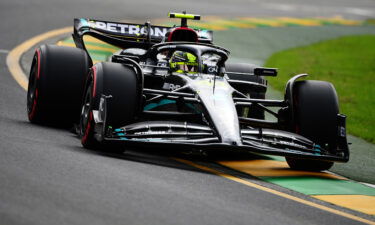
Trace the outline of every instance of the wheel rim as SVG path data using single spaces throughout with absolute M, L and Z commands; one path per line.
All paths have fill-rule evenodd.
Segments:
M 92 100 L 92 87 L 93 83 L 91 81 L 91 83 L 87 89 L 83 103 L 81 111 L 80 122 L 80 128 L 81 136 L 85 136 L 84 135 L 88 126 L 90 122 L 90 116 Z

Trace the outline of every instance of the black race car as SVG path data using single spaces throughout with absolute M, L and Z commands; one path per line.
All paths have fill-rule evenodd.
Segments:
M 170 18 L 181 18 L 181 25 L 172 27 L 154 26 L 149 23 L 141 24 L 119 23 L 86 19 L 75 19 L 73 38 L 77 48 L 48 45 L 41 46 L 36 50 L 30 72 L 27 100 L 27 110 L 29 119 L 32 123 L 51 124 L 77 124 L 79 134 L 84 148 L 100 148 L 104 150 L 123 149 L 118 146 L 158 147 L 178 149 L 194 149 L 208 151 L 241 151 L 285 156 L 291 168 L 316 171 L 328 169 L 336 162 L 346 162 L 350 158 L 346 137 L 345 116 L 339 113 L 337 94 L 332 84 L 327 82 L 308 80 L 296 81 L 308 74 L 295 75 L 286 85 L 285 98 L 281 100 L 264 99 L 268 84 L 263 76 L 277 76 L 277 69 L 257 67 L 249 64 L 238 64 L 228 63 L 229 51 L 213 44 L 212 31 L 192 29 L 187 26 L 187 19 L 201 19 L 197 15 L 170 13 Z M 93 64 L 83 40 L 83 35 L 90 35 L 122 49 L 107 61 Z M 265 120 L 265 112 L 275 118 Z

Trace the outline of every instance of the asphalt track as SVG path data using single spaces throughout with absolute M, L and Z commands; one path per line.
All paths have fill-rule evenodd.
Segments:
M 71 25 L 73 17 L 92 17 L 113 20 L 128 18 L 134 20 L 141 20 L 164 17 L 168 11 L 179 11 L 186 10 L 203 14 L 218 15 L 291 16 L 331 16 L 336 13 L 354 19 L 363 19 L 373 16 L 375 8 L 373 1 L 314 1 L 314 3 L 294 1 L 259 3 L 255 1 L 214 1 L 210 2 L 190 1 L 184 4 L 173 1 L 158 2 L 150 1 L 124 2 L 112 0 L 108 1 L 86 0 L 77 1 L 37 0 L 26 1 L 16 0 L 2 1 L 0 3 L 1 32 L 0 57 L 0 224 L 359 224 L 358 218 L 374 219 L 365 215 L 333 206 L 264 182 L 248 175 L 237 173 L 205 161 L 201 162 L 194 159 L 195 163 L 176 161 L 170 153 L 161 153 L 129 151 L 122 155 L 111 155 L 83 150 L 75 136 L 65 130 L 32 125 L 27 122 L 25 107 L 26 93 L 15 81 L 9 73 L 5 60 L 8 51 L 27 39 L 49 30 Z M 249 184 L 249 182 L 277 190 L 285 194 L 280 196 Z M 319 208 L 299 202 L 292 198 L 286 198 L 286 194 L 292 197 L 319 204 Z M 218 170 L 241 177 L 243 182 L 239 182 L 228 175 L 222 177 L 223 173 L 214 173 Z M 336 212 L 346 213 L 355 216 L 348 218 Z M 324 210 L 327 206 L 335 211 Z M 214 167 L 215 171 L 207 169 Z

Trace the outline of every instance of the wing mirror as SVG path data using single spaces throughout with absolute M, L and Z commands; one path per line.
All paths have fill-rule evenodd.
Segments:
M 258 68 L 254 68 L 254 75 L 261 76 L 277 76 L 277 70 L 276 68 L 272 68 L 256 67 Z

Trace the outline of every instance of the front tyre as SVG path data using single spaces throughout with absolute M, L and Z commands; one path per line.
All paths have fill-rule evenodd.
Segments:
M 338 128 L 337 117 L 339 110 L 338 98 L 335 89 L 330 82 L 307 80 L 309 81 L 297 81 L 293 87 L 294 111 L 294 126 L 291 130 L 311 140 L 325 149 L 334 153 L 337 146 L 337 130 Z M 333 166 L 333 162 L 314 160 L 301 159 L 289 157 L 286 157 L 287 163 L 292 169 L 314 171 L 328 170 Z
M 90 72 L 86 85 L 86 89 L 82 106 L 80 124 L 81 143 L 85 148 L 92 149 L 96 149 L 115 152 L 122 151 L 118 146 L 110 145 L 104 142 L 99 142 L 97 136 L 100 135 L 95 129 L 94 110 L 99 110 L 100 98 L 103 96 L 110 96 L 106 105 L 106 119 L 105 124 L 114 128 L 124 126 L 133 122 L 140 106 L 141 92 L 138 84 L 137 75 L 133 68 L 117 63 L 112 63 L 104 62 L 94 65 Z

